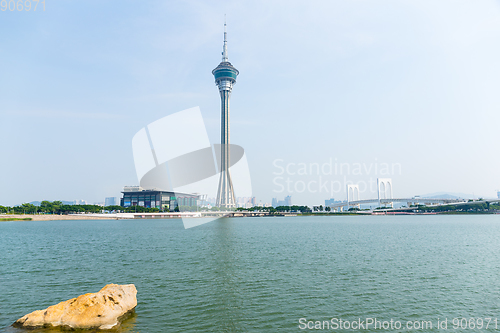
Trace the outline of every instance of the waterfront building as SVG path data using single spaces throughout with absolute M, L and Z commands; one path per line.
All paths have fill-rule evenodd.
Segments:
M 233 86 L 236 82 L 236 79 L 239 72 L 228 60 L 227 45 L 227 39 L 226 24 L 224 24 L 224 39 L 222 57 L 222 62 L 211 72 L 214 76 L 216 85 L 218 86 L 221 99 L 221 171 L 216 204 L 220 208 L 232 208 L 236 207 L 235 196 L 229 168 L 230 166 L 230 124 L 229 120 L 230 114 L 230 97 Z
M 292 202 L 291 197 L 289 194 L 287 197 L 286 195 L 284 202 L 285 200 L 285 206 L 292 206 Z
M 149 208 L 157 208 L 161 210 L 173 210 L 179 206 L 196 206 L 200 196 L 196 194 L 190 194 L 159 190 L 157 189 L 143 189 L 139 187 L 135 187 L 133 191 L 130 187 L 125 187 L 123 193 L 120 204 L 123 207 L 128 207 L 139 206 Z
M 199 196 L 195 195 L 189 196 L 179 196 L 179 194 L 178 193 L 176 198 L 178 206 L 188 206 L 190 207 L 197 206 L 197 203 Z

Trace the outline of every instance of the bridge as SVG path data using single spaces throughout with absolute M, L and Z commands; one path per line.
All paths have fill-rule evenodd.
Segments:
M 370 204 L 374 203 L 379 206 L 388 206 L 393 207 L 393 202 L 399 202 L 406 203 L 409 208 L 412 205 L 424 204 L 425 205 L 438 205 L 449 204 L 460 205 L 470 203 L 468 199 L 426 198 L 417 196 L 410 198 L 393 198 L 392 179 L 388 178 L 377 178 L 377 198 L 373 199 L 365 199 L 361 200 L 359 197 L 359 186 L 354 184 L 347 184 L 347 201 L 328 205 L 333 210 L 337 210 L 345 208 L 348 210 L 351 207 L 359 207 L 363 204 Z M 500 202 L 500 199 L 488 199 L 480 201 L 488 203 L 495 202 Z M 475 203 L 479 201 L 474 201 L 471 203 Z M 319 206 L 313 206 L 313 209 Z
M 426 204 L 424 205 L 439 204 L 465 203 L 468 202 L 464 199 L 446 199 L 430 198 L 414 197 L 412 198 L 402 198 L 380 199 L 377 198 L 373 199 L 368 199 L 351 201 L 347 201 L 339 203 L 329 205 L 327 206 L 333 209 L 337 209 L 341 207 L 358 207 L 363 204 L 370 204 L 374 203 L 383 206 L 390 205 L 391 207 L 394 202 L 400 202 L 407 203 L 408 207 L 411 205 Z

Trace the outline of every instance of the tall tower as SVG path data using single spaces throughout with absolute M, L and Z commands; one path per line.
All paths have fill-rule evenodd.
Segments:
M 229 107 L 230 97 L 233 85 L 236 83 L 236 79 L 239 72 L 228 60 L 227 47 L 227 41 L 226 22 L 224 25 L 224 40 L 222 56 L 222 61 L 212 72 L 215 78 L 215 82 L 218 87 L 221 98 L 221 173 L 218 190 L 216 205 L 222 208 L 231 208 L 236 207 L 234 191 L 229 168 L 230 166 L 230 148 Z

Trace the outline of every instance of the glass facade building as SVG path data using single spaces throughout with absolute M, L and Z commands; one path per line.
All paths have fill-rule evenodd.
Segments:
M 139 206 L 149 208 L 157 208 L 161 210 L 173 210 L 179 206 L 196 206 L 199 199 L 199 195 L 179 193 L 157 190 L 138 190 L 136 191 L 123 191 L 123 196 L 120 203 L 121 207 L 128 207 Z

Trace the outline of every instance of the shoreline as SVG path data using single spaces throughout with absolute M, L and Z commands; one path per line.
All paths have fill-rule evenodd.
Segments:
M 114 220 L 118 218 L 115 216 L 99 216 L 88 214 L 63 215 L 40 214 L 7 214 L 3 215 L 0 215 L 0 222 L 25 221 L 42 221 L 65 220 L 93 220 L 97 219 L 108 220 Z
M 183 213 L 118 213 L 114 214 L 70 214 L 66 215 L 36 214 L 0 214 L 0 222 L 46 221 L 69 220 L 110 220 L 133 219 L 139 220 L 160 218 L 164 219 L 181 218 L 190 218 L 213 217 L 218 214 L 206 214 L 209 216 L 202 216 L 205 214 Z M 421 215 L 427 216 L 432 215 L 494 215 L 500 214 L 500 212 L 428 212 L 424 213 L 404 212 L 375 212 L 370 213 L 340 212 L 331 213 L 316 212 L 316 213 L 273 215 L 275 214 L 257 214 L 253 215 L 239 214 L 235 214 L 232 216 L 223 216 L 226 217 L 260 217 L 264 216 L 269 217 L 304 216 L 391 216 L 412 215 L 416 216 Z

